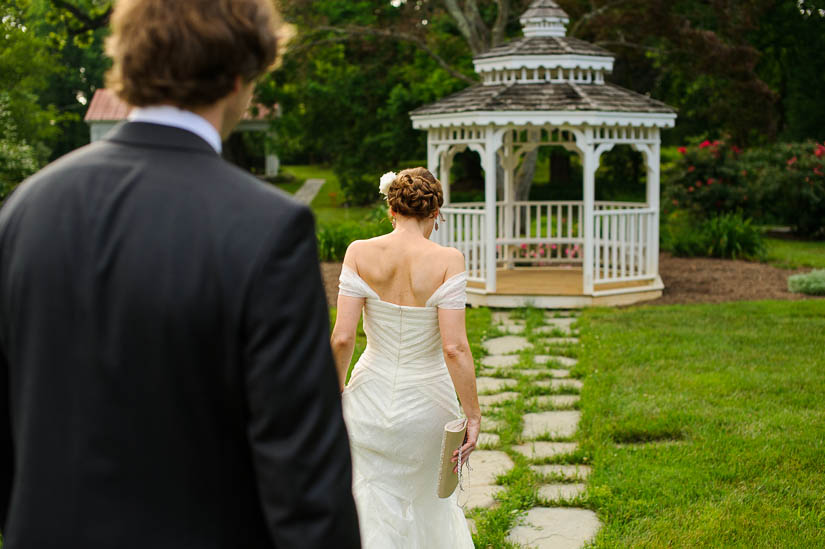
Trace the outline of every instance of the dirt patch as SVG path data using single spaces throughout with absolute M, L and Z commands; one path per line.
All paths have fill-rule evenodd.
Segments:
M 761 263 L 701 258 L 677 258 L 664 253 L 660 257 L 660 273 L 666 288 L 662 298 L 647 303 L 653 305 L 704 303 L 718 303 L 736 301 L 817 299 L 808 296 L 790 293 L 787 288 L 787 277 L 807 270 L 795 271 L 780 269 L 771 265 Z M 330 307 L 336 307 L 338 287 L 338 279 L 341 273 L 342 263 L 321 263 L 326 294 Z
M 790 275 L 806 271 L 795 271 L 780 269 L 771 265 L 762 263 L 702 258 L 678 258 L 663 253 L 660 257 L 660 273 L 665 286 L 663 298 L 648 303 L 654 305 L 700 303 L 718 303 L 736 301 L 775 300 L 797 300 L 809 298 L 807 296 L 790 293 L 787 288 L 787 279 Z

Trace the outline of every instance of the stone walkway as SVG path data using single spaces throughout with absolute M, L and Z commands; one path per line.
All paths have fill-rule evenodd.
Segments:
M 592 541 L 601 526 L 596 514 L 589 510 L 573 506 L 584 496 L 591 467 L 572 463 L 578 444 L 573 440 L 577 434 L 580 412 L 575 409 L 582 382 L 570 377 L 570 368 L 577 366 L 577 360 L 563 354 L 580 343 L 574 328 L 577 313 L 545 313 L 544 325 L 528 330 L 525 321 L 512 318 L 510 312 L 493 312 L 493 324 L 498 332 L 507 335 L 486 340 L 482 345 L 489 355 L 482 359 L 478 385 L 479 398 L 484 416 L 478 450 L 473 453 L 468 492 L 459 496 L 468 511 L 477 508 L 492 508 L 498 505 L 496 496 L 506 492 L 508 488 L 498 482 L 500 476 L 515 468 L 513 457 L 524 456 L 532 473 L 541 480 L 537 493 L 538 506 L 528 510 L 516 522 L 508 534 L 508 541 L 526 548 L 545 549 L 578 549 Z M 522 398 L 524 405 L 532 411 L 522 415 L 517 443 L 502 445 L 500 433 L 508 426 L 504 419 L 490 419 L 489 415 Z M 525 390 L 525 376 L 531 394 L 538 392 L 546 394 L 524 397 L 518 390 Z M 531 354 L 539 349 L 560 354 Z M 474 532 L 477 525 L 470 521 Z
M 310 205 L 321 189 L 326 181 L 323 179 L 307 179 L 294 196 L 295 200 L 306 205 Z

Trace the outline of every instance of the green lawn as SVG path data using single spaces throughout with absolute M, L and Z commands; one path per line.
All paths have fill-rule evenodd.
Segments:
M 580 439 L 594 466 L 586 504 L 598 512 L 605 525 L 597 540 L 597 547 L 825 547 L 825 301 L 801 302 L 769 302 L 588 311 L 581 322 L 583 350 L 577 372 L 585 377 Z
M 336 223 L 344 221 L 351 221 L 362 222 L 370 213 L 373 207 L 342 207 L 344 199 L 337 176 L 330 169 L 312 165 L 293 165 L 282 167 L 282 171 L 292 175 L 302 182 L 308 179 L 317 178 L 327 181 L 311 204 L 318 223 Z M 376 181 L 376 198 L 378 186 Z
M 816 268 L 825 269 L 825 241 L 802 241 L 770 238 L 766 240 L 767 252 L 767 261 L 779 267 L 788 269 L 807 268 Z

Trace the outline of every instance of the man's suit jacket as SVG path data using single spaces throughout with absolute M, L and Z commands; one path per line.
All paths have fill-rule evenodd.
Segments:
M 0 212 L 0 516 L 6 549 L 350 548 L 361 545 L 351 488 L 351 460 L 329 340 L 329 317 L 320 277 L 311 211 L 222 160 L 206 142 L 188 131 L 146 123 L 124 123 L 104 140 L 66 156 L 23 184 Z

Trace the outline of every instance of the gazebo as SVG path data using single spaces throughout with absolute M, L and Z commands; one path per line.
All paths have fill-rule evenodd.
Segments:
M 566 35 L 568 16 L 553 0 L 535 0 L 521 18 L 524 36 L 475 58 L 473 63 L 482 82 L 411 113 L 414 128 L 428 131 L 428 167 L 444 184 L 446 225 L 432 237 L 442 244 L 456 247 L 465 254 L 469 276 L 468 303 L 477 306 L 510 307 L 530 305 L 546 308 L 558 308 L 626 304 L 659 297 L 664 287 L 658 272 L 660 177 L 660 129 L 675 126 L 676 112 L 662 102 L 606 82 L 605 75 L 613 70 L 614 55 L 600 47 Z M 515 201 L 515 173 L 525 154 L 543 146 L 559 146 L 579 154 L 583 169 L 583 201 Z M 602 155 L 621 143 L 641 151 L 646 165 L 646 203 L 595 201 L 595 177 Z M 485 201 L 477 203 L 451 203 L 450 198 L 450 172 L 455 155 L 468 149 L 478 153 L 485 176 Z M 502 197 L 497 195 L 497 171 L 503 171 Z
M 124 102 L 108 89 L 102 88 L 95 91 L 84 119 L 90 128 L 90 138 L 91 142 L 99 141 L 113 128 L 122 121 L 127 119 L 132 107 Z M 272 134 L 270 119 L 272 111 L 266 107 L 258 106 L 257 114 L 247 110 L 235 131 L 240 132 L 258 131 Z M 265 143 L 265 176 L 272 177 L 277 176 L 280 170 L 280 159 L 269 143 Z M 276 107 L 274 116 L 278 116 L 278 112 Z

